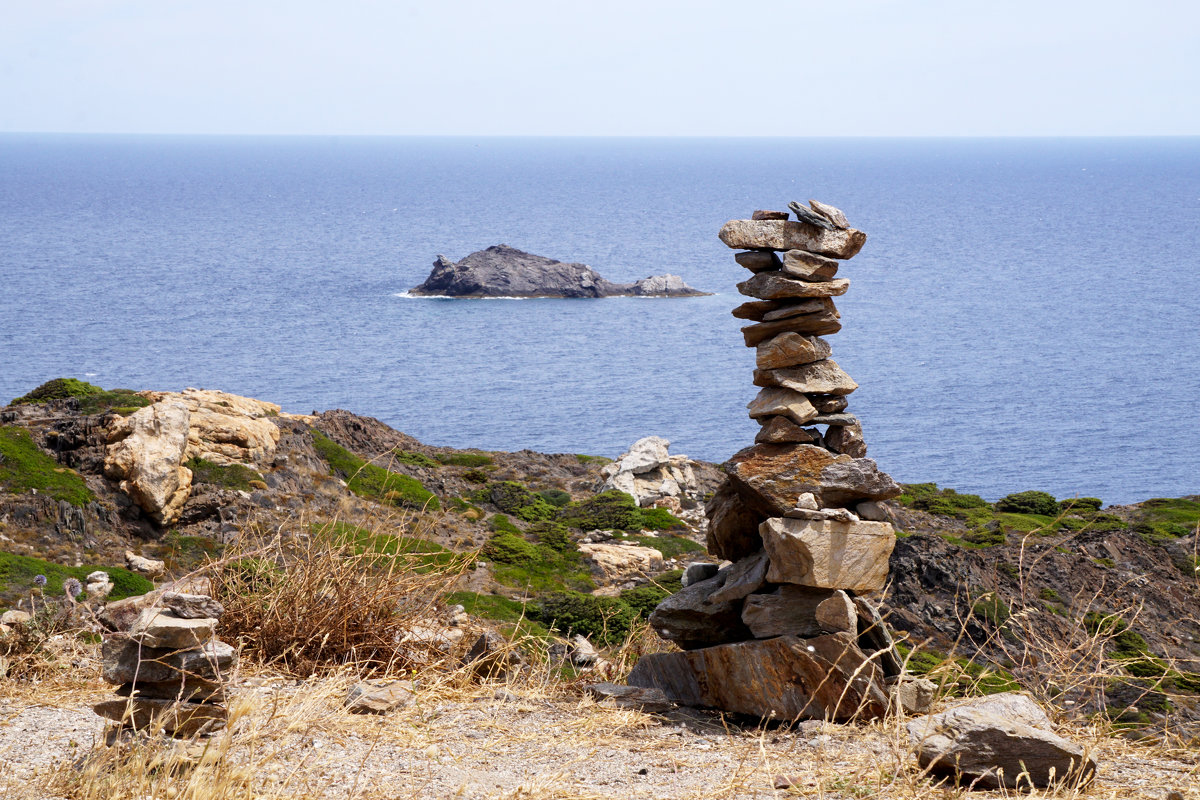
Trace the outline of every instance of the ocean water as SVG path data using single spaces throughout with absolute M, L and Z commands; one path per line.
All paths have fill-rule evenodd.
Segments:
M 839 206 L 869 237 L 863 252 L 841 269 L 852 288 L 838 303 L 845 328 L 831 339 L 835 359 L 860 383 L 849 408 L 862 419 L 871 456 L 901 481 L 933 481 L 990 498 L 1030 488 L 1119 502 L 1200 492 L 1200 139 L 822 140 L 121 137 L 9 135 L 0 137 L 0 394 L 5 401 L 54 376 L 76 376 L 107 387 L 176 389 L 198 385 L 273 400 L 294 413 L 338 407 L 372 415 L 431 444 L 616 455 L 641 435 L 665 435 L 676 452 L 719 462 L 752 441 L 756 426 L 746 416 L 754 360 L 728 311 L 742 300 L 733 285 L 747 275 L 715 236 L 724 220 L 813 197 Z M 406 299 L 404 290 L 423 281 L 438 253 L 455 259 L 500 242 L 546 256 L 587 263 L 617 282 L 670 271 L 715 296 L 693 299 L 503 300 Z

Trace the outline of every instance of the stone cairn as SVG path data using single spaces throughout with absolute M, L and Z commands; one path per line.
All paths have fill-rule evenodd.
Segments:
M 657 631 L 684 651 L 644 656 L 628 678 L 630 686 L 661 690 L 669 701 L 783 720 L 875 718 L 896 707 L 919 712 L 932 698 L 931 687 L 902 677 L 901 665 L 877 608 L 865 596 L 883 589 L 896 536 L 879 501 L 900 495 L 900 486 L 867 457 L 859 420 L 846 412 L 848 396 L 858 386 L 831 358 L 830 344 L 821 337 L 841 330 L 840 316 L 831 298 L 846 293 L 850 281 L 835 276 L 842 260 L 855 256 L 867 235 L 850 227 L 842 211 L 812 200 L 810 208 L 792 202 L 793 221 L 786 212 L 756 211 L 751 219 L 727 221 L 718 235 L 752 276 L 737 288 L 752 299 L 733 310 L 733 316 L 753 322 L 742 329 L 746 346 L 757 348 L 754 384 L 762 389 L 747 408 L 761 426 L 754 445 L 738 452 L 722 466 L 728 476 L 707 505 L 709 552 L 732 565 L 693 564 L 684 577 L 685 588 L 660 604 L 649 619 Z
M 117 697 L 94 705 L 96 714 L 119 723 L 119 729 L 157 732 L 183 739 L 209 733 L 224 727 L 228 719 L 225 686 L 227 674 L 237 659 L 234 649 L 214 636 L 215 628 L 224 610 L 220 603 L 205 595 L 161 591 L 108 604 L 99 617 L 110 630 L 101 645 L 103 680 L 116 685 Z

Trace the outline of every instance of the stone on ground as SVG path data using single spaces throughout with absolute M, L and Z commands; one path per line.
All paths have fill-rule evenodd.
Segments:
M 228 710 L 221 704 L 182 702 L 170 699 L 133 697 L 112 699 L 95 704 L 92 709 L 99 716 L 121 723 L 123 727 L 141 730 L 161 731 L 166 734 L 186 738 L 224 728 L 228 718 Z
M 146 647 L 179 650 L 199 647 L 212 638 L 217 622 L 215 618 L 178 618 L 161 609 L 151 608 L 144 610 L 130 630 L 130 636 Z
M 344 705 L 350 713 L 383 714 L 403 707 L 412 702 L 414 695 L 414 687 L 411 680 L 384 682 L 362 682 L 350 687 L 344 700 Z

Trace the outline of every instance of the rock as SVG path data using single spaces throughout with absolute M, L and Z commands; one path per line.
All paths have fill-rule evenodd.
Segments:
M 833 360 L 829 358 L 797 366 L 775 369 L 756 369 L 754 373 L 754 385 L 762 387 L 779 386 L 803 393 L 846 395 L 856 390 L 858 386 Z
M 838 261 L 802 250 L 790 250 L 783 254 L 780 268 L 783 273 L 791 277 L 806 281 L 826 281 L 832 279 L 836 274 L 840 265 Z
M 574 666 L 579 667 L 586 667 L 595 665 L 600 659 L 599 654 L 586 637 L 578 634 L 571 638 L 572 654 L 571 659 Z
M 652 573 L 661 569 L 664 561 L 662 553 L 658 550 L 642 546 L 604 543 L 580 543 L 577 548 L 583 555 L 594 562 L 609 579 Z
M 834 226 L 840 229 L 849 229 L 850 225 L 844 213 L 839 209 L 833 206 L 810 199 L 809 203 L 812 210 L 824 217 L 834 224 Z
M 11 626 L 22 625 L 29 622 L 32 618 L 29 613 L 21 610 L 12 609 L 4 612 L 0 617 L 0 624 Z
M 738 264 L 754 272 L 758 272 L 781 269 L 782 265 L 780 258 L 775 252 L 758 250 L 736 253 L 735 258 Z
M 822 438 L 818 430 L 811 428 L 804 428 L 783 416 L 769 416 L 757 419 L 762 426 L 755 437 L 755 443 L 786 443 L 819 444 Z
M 700 296 L 705 294 L 689 287 L 676 276 L 655 276 L 630 284 L 619 284 L 606 280 L 588 266 L 577 263 L 567 263 L 529 253 L 501 244 L 473 253 L 456 263 L 439 255 L 429 276 L 424 283 L 409 290 L 409 294 L 420 296 L 481 297 L 537 297 L 588 298 L 618 296 Z
M 793 585 L 783 585 L 770 593 L 752 594 L 747 597 L 742 612 L 742 621 L 751 631 L 755 638 L 762 639 L 783 635 L 806 637 L 817 636 L 825 632 L 817 620 L 816 609 L 832 595 L 829 590 Z
M 802 509 L 816 510 L 819 508 L 815 496 L 811 493 L 805 493 L 800 494 L 796 501 L 795 508 Z
M 755 210 L 750 218 L 753 220 L 787 220 L 789 216 L 787 211 Z
M 759 369 L 772 369 L 800 365 L 828 359 L 831 354 L 831 345 L 820 337 L 806 336 L 791 332 L 785 332 L 762 343 L 757 346 L 756 365 Z
M 128 568 L 133 571 L 140 573 L 152 578 L 160 577 L 165 571 L 165 562 L 159 560 L 146 558 L 127 550 L 124 557 Z
M 647 655 L 637 663 L 627 681 L 632 686 L 660 689 L 668 699 L 683 705 L 715 708 L 784 722 L 802 719 L 827 719 L 838 721 L 879 718 L 887 712 L 888 700 L 881 687 L 879 673 L 846 634 L 832 634 L 809 639 L 787 636 L 726 644 L 698 650 Z
M 614 462 L 618 467 L 618 471 L 626 471 L 636 474 L 641 474 L 660 467 L 669 462 L 669 441 L 661 437 L 655 436 L 648 436 L 636 441 L 627 452 Z
M 867 446 L 863 437 L 861 426 L 856 422 L 852 424 L 836 426 L 832 424 L 825 436 L 825 444 L 831 451 L 847 455 L 856 458 L 864 458 L 867 454 Z M 814 419 L 813 424 L 820 424 L 820 417 Z M 853 418 L 852 415 L 835 415 L 839 416 L 845 416 Z
M 123 684 L 115 690 L 118 695 L 127 697 L 150 698 L 199 702 L 222 703 L 226 701 L 226 690 L 222 684 L 180 676 L 180 679 L 161 682 L 151 682 L 139 680 L 136 684 Z
M 827 298 L 811 298 L 797 301 L 782 300 L 778 301 L 761 301 L 781 304 L 779 307 L 766 312 L 762 316 L 761 321 L 772 322 L 804 315 L 823 312 L 826 308 Z
M 709 522 L 707 530 L 707 548 L 709 553 L 719 558 L 737 561 L 763 549 L 758 529 L 764 517 L 747 506 L 730 481 L 726 479 L 717 490 L 706 506 L 706 515 Z
M 212 638 L 217 620 L 212 618 L 202 618 L 184 619 L 175 617 L 159 609 L 151 608 L 144 610 L 129 632 L 130 637 L 146 647 L 178 650 L 199 647 Z
M 843 395 L 835 395 L 813 394 L 808 397 L 821 414 L 834 414 L 844 411 L 848 405 L 848 398 Z
M 428 622 L 424 624 L 415 624 L 408 628 L 400 640 L 400 644 L 411 644 L 418 645 L 442 652 L 447 652 L 453 649 L 465 637 L 465 632 L 461 628 L 443 626 L 434 622 Z
M 747 347 L 754 347 L 766 340 L 785 332 L 792 332 L 809 335 L 826 335 L 835 333 L 842 328 L 838 314 L 830 300 L 825 309 L 817 313 L 807 314 L 769 322 L 761 322 L 741 329 Z
M 96 704 L 92 709 L 100 716 L 120 723 L 125 727 L 142 730 L 158 731 L 181 738 L 187 738 L 221 729 L 227 724 L 228 712 L 224 706 L 216 704 L 183 702 L 167 699 L 134 697 L 113 699 Z
M 787 303 L 780 301 L 764 301 L 757 300 L 745 302 L 734 308 L 730 314 L 736 318 L 761 321 L 765 314 L 786 307 Z
M 877 607 L 861 596 L 853 597 L 858 623 L 858 639 L 860 647 L 874 658 L 886 677 L 900 676 L 903 672 L 903 666 L 891 635 Z
M 849 281 L 845 279 L 836 279 L 826 282 L 811 282 L 795 280 L 780 272 L 760 272 L 747 280 L 737 284 L 738 291 L 744 295 L 764 300 L 781 300 L 791 298 L 825 298 L 843 295 L 849 288 Z
M 892 522 L 892 516 L 883 504 L 877 501 L 865 501 L 855 505 L 855 510 L 858 516 L 862 519 L 871 521 Z
M 823 425 L 836 427 L 855 426 L 859 425 L 859 419 L 853 414 L 832 413 L 830 414 L 821 414 L 812 420 L 810 424 L 817 425 Z
M 688 564 L 685 568 L 681 581 L 682 586 L 686 586 L 709 579 L 715 576 L 720 568 L 718 564 L 706 562 L 697 562 Z
M 857 637 L 858 631 L 858 623 L 856 610 L 853 602 L 844 590 L 837 589 L 830 596 L 816 606 L 815 613 L 816 622 L 823 632 L 832 633 L 844 632 L 849 633 Z
M 221 465 L 242 464 L 269 466 L 274 459 L 280 431 L 276 421 L 282 409 L 276 404 L 219 391 L 189 388 L 180 393 L 158 393 L 154 395 L 159 402 L 180 401 L 189 408 L 188 441 L 184 459 L 201 458 Z
M 725 603 L 743 599 L 762 588 L 766 583 L 766 574 L 769 564 L 765 551 L 761 551 L 740 560 L 718 572 L 718 583 L 720 587 L 709 595 L 708 603 Z
M 830 231 L 803 222 L 770 220 L 732 220 L 724 224 L 718 236 L 731 249 L 786 251 L 796 249 L 809 251 L 832 258 L 849 259 L 859 252 L 866 240 L 866 233 L 852 229 Z
M 220 602 L 207 595 L 182 593 L 173 591 L 164 591 L 159 600 L 162 606 L 169 610 L 173 616 L 183 619 L 211 618 L 218 619 L 224 614 L 224 607 Z
M 719 575 L 688 586 L 664 599 L 650 615 L 649 622 L 659 635 L 686 650 L 694 649 L 749 638 L 750 633 L 741 623 L 741 600 L 713 603 L 709 601 L 709 596 L 723 585 L 723 578 Z
M 789 207 L 796 216 L 799 221 L 830 231 L 837 229 L 828 218 L 794 201 L 789 203 Z
M 747 406 L 750 418 L 759 419 L 766 417 L 781 416 L 800 426 L 818 415 L 816 410 L 802 393 L 779 387 L 763 388 Z
M 383 682 L 361 682 L 351 687 L 348 691 L 343 704 L 350 713 L 383 714 L 408 706 L 414 698 L 414 686 L 411 680 Z
M 470 666 L 477 677 L 484 679 L 493 679 L 504 680 L 518 670 L 525 660 L 519 649 L 514 644 L 497 633 L 489 630 L 481 634 L 465 657 L 464 664 Z
M 201 649 L 177 651 L 147 647 L 123 635 L 105 637 L 101 647 L 102 677 L 109 683 L 122 684 L 146 681 L 152 683 L 178 680 L 182 677 L 218 682 L 223 679 L 223 674 L 233 667 L 237 656 L 231 646 L 217 639 L 210 639 Z
M 833 454 L 823 448 L 804 444 L 756 444 L 737 453 L 723 465 L 735 489 L 751 509 L 765 516 L 782 516 L 795 507 L 798 497 L 805 492 L 813 493 L 821 507 L 834 507 L 868 499 L 888 499 L 901 493 L 900 487 L 890 476 L 880 471 L 872 459 L 855 459 L 845 455 Z
M 677 707 L 675 703 L 669 701 L 661 690 L 653 688 L 645 688 L 607 683 L 596 683 L 584 687 L 585 693 L 603 704 L 621 708 L 630 708 L 649 713 L 661 713 L 673 710 Z
M 85 587 L 85 591 L 88 599 L 93 604 L 102 602 L 113 590 L 116 586 L 110 581 L 102 582 L 88 582 Z
M 770 518 L 759 527 L 770 563 L 767 580 L 774 583 L 788 583 L 821 588 L 840 588 L 859 592 L 880 590 L 885 585 L 888 573 L 888 560 L 895 543 L 895 532 L 889 524 L 874 522 L 845 523 L 841 522 Z
M 1089 784 L 1096 770 L 1096 759 L 1079 746 L 1055 734 L 1044 712 L 1028 697 L 1015 693 L 1003 693 L 973 700 L 941 713 L 908 722 L 907 729 L 921 766 L 937 773 L 960 777 L 961 781 L 982 788 L 1025 788 L 1074 787 Z
M 101 583 L 110 582 L 110 577 L 108 573 L 102 570 L 97 570 L 88 574 L 85 579 L 85 583 L 89 584 L 94 583 Z
M 897 710 L 906 715 L 913 716 L 929 714 L 937 695 L 937 684 L 928 679 L 909 675 L 900 675 L 885 679 L 885 684 L 889 689 L 893 702 L 893 709 Z
M 119 487 L 159 525 L 168 525 L 176 521 L 190 493 L 192 474 L 183 464 L 187 446 L 190 414 L 186 405 L 176 400 L 144 406 L 127 417 L 117 417 L 110 430 L 104 469 L 106 476 L 119 482 Z
M 632 445 L 629 451 L 613 462 L 604 466 L 601 472 L 605 479 L 602 490 L 615 489 L 629 494 L 643 507 L 653 504 L 667 497 L 676 497 L 682 495 L 694 496 L 700 493 L 700 485 L 694 469 L 695 463 L 683 455 L 670 456 L 668 452 L 669 442 L 661 437 L 651 436 L 639 440 Z

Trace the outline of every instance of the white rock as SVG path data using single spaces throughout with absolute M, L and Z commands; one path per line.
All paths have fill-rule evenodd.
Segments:
M 635 442 L 626 453 L 617 460 L 620 465 L 620 471 L 641 474 L 665 465 L 669 463 L 668 447 L 670 443 L 666 439 L 656 436 L 647 436 Z
M 178 401 L 165 401 L 141 408 L 127 417 L 119 417 L 110 429 L 104 471 L 107 476 L 119 481 L 120 488 L 159 524 L 167 525 L 178 519 L 180 512 L 190 493 L 192 474 L 183 464 L 187 447 L 190 413 L 186 405 Z

